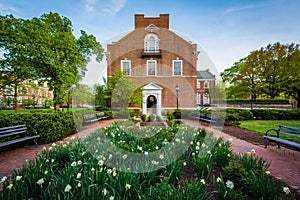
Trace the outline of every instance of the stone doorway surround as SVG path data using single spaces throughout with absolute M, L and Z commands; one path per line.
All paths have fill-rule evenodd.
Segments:
M 142 114 L 152 114 L 161 115 L 161 93 L 163 88 L 156 84 L 151 82 L 143 87 L 143 99 L 142 110 Z M 156 99 L 156 107 L 153 109 L 157 112 L 155 113 L 148 113 L 147 108 L 147 101 L 149 96 L 154 96 Z

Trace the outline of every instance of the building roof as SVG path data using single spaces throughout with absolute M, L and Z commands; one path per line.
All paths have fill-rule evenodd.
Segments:
M 215 80 L 215 75 L 212 74 L 209 70 L 208 68 L 207 70 L 201 71 L 197 71 L 197 79 L 202 79 L 207 80 L 207 79 L 211 80 Z

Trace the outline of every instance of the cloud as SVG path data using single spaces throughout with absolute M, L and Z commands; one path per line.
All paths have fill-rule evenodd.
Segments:
M 114 15 L 118 13 L 125 5 L 127 1 L 128 0 L 110 0 L 108 5 L 103 11 L 108 13 L 112 15 Z
M 249 5 L 241 6 L 237 6 L 226 9 L 223 13 L 226 14 L 228 14 L 241 11 L 253 9 L 263 7 L 266 5 L 258 4 L 260 5 L 256 4 L 251 4 Z
M 19 10 L 16 8 L 11 6 L 3 5 L 1 2 L 0 5 L 0 13 L 1 15 L 5 15 L 15 13 L 19 13 Z
M 84 5 L 85 3 L 84 8 L 85 6 L 85 11 L 88 12 L 92 12 L 93 11 L 95 6 L 98 1 L 99 0 L 85 0 Z

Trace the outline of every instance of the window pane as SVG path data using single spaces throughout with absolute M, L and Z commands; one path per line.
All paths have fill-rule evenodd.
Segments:
M 131 69 L 131 65 L 130 61 L 122 61 L 122 71 L 126 73 L 124 74 L 129 76 L 130 74 Z
M 149 40 L 149 50 L 150 52 L 154 52 L 155 50 L 155 38 L 154 37 L 150 37 Z
M 198 93 L 197 92 L 196 99 L 196 104 L 201 104 L 201 100 L 200 99 L 201 95 Z
M 182 75 L 182 61 L 174 61 L 173 65 L 175 65 L 173 67 L 174 75 Z
M 147 69 L 148 67 L 148 75 L 152 76 L 156 75 L 156 62 L 154 61 L 148 61 L 147 64 L 148 64 Z

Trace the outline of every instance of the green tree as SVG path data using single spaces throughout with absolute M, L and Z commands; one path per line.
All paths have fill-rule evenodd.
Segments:
M 142 100 L 142 89 L 140 88 L 135 88 L 134 82 L 124 74 L 124 72 L 117 70 L 108 80 L 107 86 L 106 89 L 106 98 L 108 107 L 112 107 L 117 110 L 122 110 L 127 109 L 128 106 L 132 105 L 137 106 L 141 106 Z
M 51 89 L 53 89 L 55 110 L 59 110 L 59 105 L 65 102 L 65 98 L 69 89 L 72 85 L 80 80 L 86 70 L 86 65 L 90 60 L 91 56 L 95 53 L 97 62 L 100 62 L 103 56 L 103 49 L 100 44 L 93 35 L 89 35 L 82 31 L 80 36 L 77 40 L 72 31 L 72 23 L 68 18 L 60 16 L 59 13 L 44 14 L 39 18 L 34 18 L 30 20 L 16 19 L 12 16 L 6 16 L 1 18 L 1 24 L 5 25 L 4 38 L 0 41 L 1 46 L 5 51 L 6 55 L 2 65 L 9 67 L 26 66 L 29 70 L 25 70 L 32 73 L 42 82 L 47 81 Z M 11 34 L 14 38 L 9 38 Z M 33 78 L 31 75 L 27 78 Z
M 95 102 L 95 107 L 98 107 L 96 108 L 103 110 L 101 109 L 106 109 L 107 107 L 106 92 L 107 94 L 106 90 L 106 86 L 104 85 L 96 85 L 94 86 Z
M 93 107 L 94 105 L 94 97 L 92 91 L 92 90 L 88 85 L 82 84 L 78 84 L 77 83 L 76 88 L 75 87 L 72 91 L 71 97 L 72 95 L 72 103 L 79 106 L 83 107 L 85 105 L 89 105 L 87 106 Z
M 269 45 L 258 50 L 253 51 L 239 62 L 234 64 L 231 68 L 225 70 L 221 75 L 224 81 L 231 83 L 234 87 L 235 91 L 249 92 L 249 94 L 265 94 L 271 98 L 274 98 L 282 94 L 286 94 L 294 98 L 300 103 L 300 66 L 299 62 L 300 58 L 300 54 L 299 45 L 291 44 L 283 45 L 277 42 L 272 45 Z

